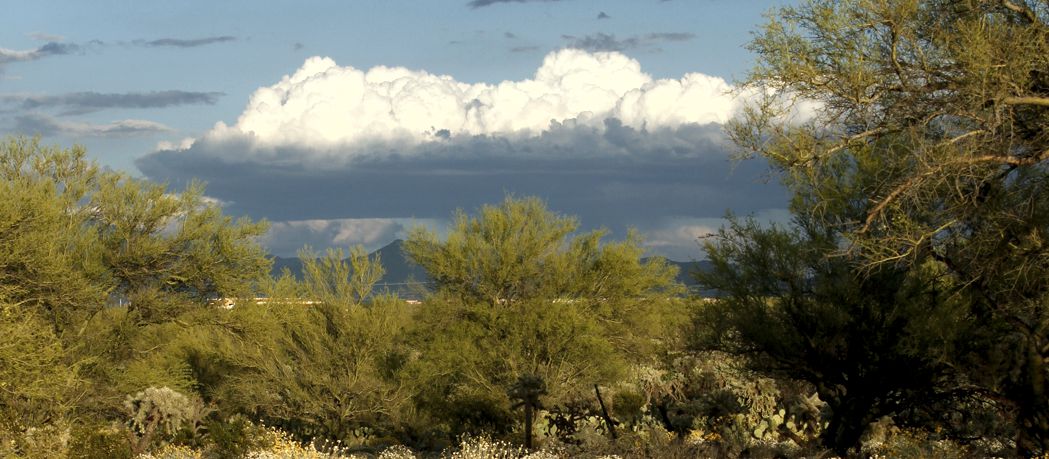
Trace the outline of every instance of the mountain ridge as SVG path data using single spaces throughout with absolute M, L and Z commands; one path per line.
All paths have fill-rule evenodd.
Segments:
M 386 272 L 375 287 L 380 290 L 386 289 L 403 297 L 412 298 L 421 296 L 418 286 L 427 286 L 431 281 L 430 277 L 422 267 L 409 260 L 403 249 L 404 240 L 398 239 L 370 253 L 369 257 L 374 260 L 378 256 Z M 678 267 L 679 271 L 676 280 L 696 292 L 698 288 L 698 284 L 691 274 L 697 270 L 704 271 L 711 269 L 710 262 L 705 260 L 697 261 L 678 261 L 667 259 L 668 263 Z M 295 278 L 302 278 L 302 262 L 296 257 L 290 257 L 270 256 L 273 263 L 271 274 L 275 277 L 280 276 L 284 269 L 288 269 Z M 644 257 L 641 261 L 646 261 L 653 257 Z

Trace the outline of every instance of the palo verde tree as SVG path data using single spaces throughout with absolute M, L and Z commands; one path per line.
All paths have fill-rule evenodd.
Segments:
M 101 244 L 101 260 L 108 273 L 112 294 L 129 299 L 128 316 L 140 324 L 169 320 L 189 306 L 202 305 L 211 297 L 253 296 L 253 287 L 268 273 L 269 262 L 255 239 L 265 232 L 267 225 L 223 215 L 219 206 L 204 201 L 202 185 L 195 183 L 179 194 L 167 193 L 166 186 L 133 179 L 120 174 L 106 174 L 91 197 L 92 214 L 91 225 Z
M 747 82 L 753 93 L 769 95 L 751 108 L 729 129 L 737 144 L 772 161 L 783 172 L 788 185 L 804 189 L 811 199 L 794 210 L 841 232 L 840 250 L 857 257 L 866 270 L 936 265 L 953 287 L 952 300 L 961 301 L 979 343 L 997 343 L 961 349 L 953 358 L 958 367 L 977 369 L 968 375 L 974 384 L 1008 404 L 1021 431 L 1016 442 L 1021 455 L 1049 453 L 1049 252 L 1049 201 L 1044 198 L 1049 179 L 1049 3 L 1032 0 L 812 0 L 776 11 L 751 45 L 759 60 Z M 852 183 L 863 183 L 847 195 L 835 195 L 826 189 L 843 175 Z M 796 101 L 805 101 L 808 108 L 799 112 Z M 876 159 L 880 168 L 861 167 Z M 840 212 L 849 207 L 860 213 Z
M 254 239 L 263 232 L 265 225 L 225 218 L 217 206 L 205 203 L 201 186 L 193 186 L 183 194 L 168 193 L 165 186 L 134 180 L 118 173 L 103 171 L 88 159 L 82 147 L 67 149 L 43 146 L 36 139 L 10 138 L 0 144 L 0 303 L 4 307 L 0 323 L 6 338 L 0 357 L 6 369 L 0 386 L 10 388 L 14 398 L 0 403 L 19 410 L 51 405 L 54 409 L 41 419 L 59 420 L 61 411 L 91 419 L 120 416 L 120 400 L 154 383 L 189 388 L 194 385 L 187 365 L 166 349 L 188 324 L 177 314 L 187 310 L 205 310 L 206 297 L 250 292 L 252 283 L 267 273 L 269 264 Z M 34 346 L 40 351 L 30 357 L 16 354 Z M 118 305 L 116 299 L 130 299 L 130 306 Z
M 550 212 L 540 200 L 507 198 L 499 205 L 485 205 L 474 217 L 458 211 L 448 236 L 443 240 L 427 229 L 415 228 L 404 245 L 407 254 L 429 272 L 437 287 L 420 312 L 418 338 L 424 353 L 415 366 L 425 384 L 419 391 L 422 407 L 430 412 L 457 417 L 451 426 L 498 432 L 509 427 L 510 401 L 506 393 L 525 374 L 545 383 L 550 404 L 562 403 L 572 395 L 590 394 L 589 387 L 615 380 L 627 364 L 651 357 L 652 343 L 664 334 L 674 312 L 669 298 L 681 290 L 674 281 L 675 269 L 659 258 L 641 262 L 642 248 L 634 235 L 622 242 L 602 243 L 603 231 L 576 234 L 576 220 Z
M 206 375 L 205 395 L 227 412 L 249 413 L 306 441 L 326 441 L 347 444 L 364 441 L 388 441 L 395 433 L 401 412 L 409 400 L 407 386 L 401 380 L 400 372 L 408 352 L 404 342 L 405 331 L 413 316 L 412 306 L 390 295 L 373 294 L 373 288 L 384 272 L 380 259 L 370 257 L 360 246 L 352 248 L 347 259 L 343 250 L 329 250 L 321 257 L 307 247 L 298 253 L 303 265 L 303 280 L 296 279 L 288 272 L 264 286 L 263 293 L 269 298 L 265 303 L 242 302 L 233 307 L 227 318 L 233 327 L 216 327 L 205 342 L 193 350 L 198 369 Z
M 90 216 L 90 209 L 82 204 L 97 184 L 98 169 L 85 158 L 86 151 L 80 147 L 67 150 L 42 146 L 37 139 L 9 138 L 0 143 L 0 216 L 0 301 L 19 305 L 29 313 L 36 313 L 58 333 L 82 321 L 102 308 L 107 290 L 98 282 L 103 273 L 95 258 L 97 254 L 97 240 L 82 230 Z
M 704 244 L 713 268 L 696 274 L 702 285 L 720 292 L 720 298 L 697 309 L 694 345 L 701 349 L 715 349 L 741 356 L 752 369 L 780 380 L 807 382 L 826 405 L 826 425 L 821 431 L 821 444 L 844 456 L 859 445 L 867 426 L 885 416 L 895 417 L 898 424 L 919 427 L 934 418 L 937 425 L 951 421 L 933 413 L 947 402 L 965 403 L 969 394 L 958 389 L 951 366 L 941 358 L 965 332 L 964 309 L 950 299 L 951 283 L 942 281 L 942 269 L 934 263 L 911 268 L 880 266 L 861 272 L 857 261 L 837 254 L 840 235 L 799 218 L 793 227 L 762 226 L 751 220 L 734 220 Z

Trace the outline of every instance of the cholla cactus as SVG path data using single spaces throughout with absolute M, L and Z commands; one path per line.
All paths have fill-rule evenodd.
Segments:
M 187 397 L 172 389 L 165 387 L 158 388 L 150 387 L 132 396 L 128 396 L 123 404 L 130 418 L 127 423 L 132 450 L 136 454 L 140 454 L 147 449 L 159 431 L 167 435 L 173 435 L 193 413 L 193 404 Z

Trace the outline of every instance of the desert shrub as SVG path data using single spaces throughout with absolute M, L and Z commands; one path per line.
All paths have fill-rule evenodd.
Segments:
M 924 459 L 937 459 L 962 458 L 983 456 L 962 445 L 933 433 L 915 429 L 896 429 L 887 418 L 875 424 L 875 430 L 881 431 L 871 439 L 869 434 L 861 449 L 864 456 L 876 458 Z
M 264 427 L 256 425 L 246 418 L 236 415 L 225 419 L 213 418 L 207 419 L 204 423 L 204 439 L 203 443 L 210 456 L 217 459 L 232 459 L 245 457 L 252 451 L 265 449 L 274 445 L 272 436 L 267 435 Z
M 48 459 L 58 457 L 66 457 L 69 451 L 71 432 L 69 425 L 65 422 L 52 423 L 27 428 L 20 432 L 10 432 L 0 435 L 0 457 L 15 457 L 33 459 Z
M 97 458 L 120 459 L 130 459 L 134 456 L 129 445 L 126 429 L 122 426 L 116 425 L 102 425 L 94 423 L 80 423 L 73 427 L 68 455 L 69 459 L 92 459 Z

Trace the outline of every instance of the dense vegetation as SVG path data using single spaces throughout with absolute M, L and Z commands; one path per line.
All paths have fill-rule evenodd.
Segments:
M 6 139 L 0 150 L 0 457 L 321 457 L 339 455 L 490 457 L 630 456 L 635 457 L 874 455 L 897 457 L 1035 456 L 1049 452 L 1049 188 L 1049 3 L 1019 0 L 813 0 L 777 11 L 752 43 L 759 62 L 741 93 L 764 95 L 728 128 L 741 153 L 768 158 L 791 194 L 792 223 L 769 226 L 739 217 L 705 243 L 713 269 L 696 275 L 716 299 L 688 298 L 665 260 L 643 258 L 638 236 L 608 243 L 603 232 L 580 233 L 575 219 L 552 212 L 535 198 L 513 198 L 456 216 L 446 237 L 416 228 L 404 245 L 408 257 L 425 269 L 435 284 L 420 305 L 376 289 L 383 265 L 359 248 L 322 254 L 302 250 L 303 276 L 269 277 L 270 262 L 255 241 L 267 225 L 225 217 L 196 184 L 180 192 L 97 168 L 79 147 L 60 149 L 25 138 Z M 212 300 L 235 298 L 230 309 Z

